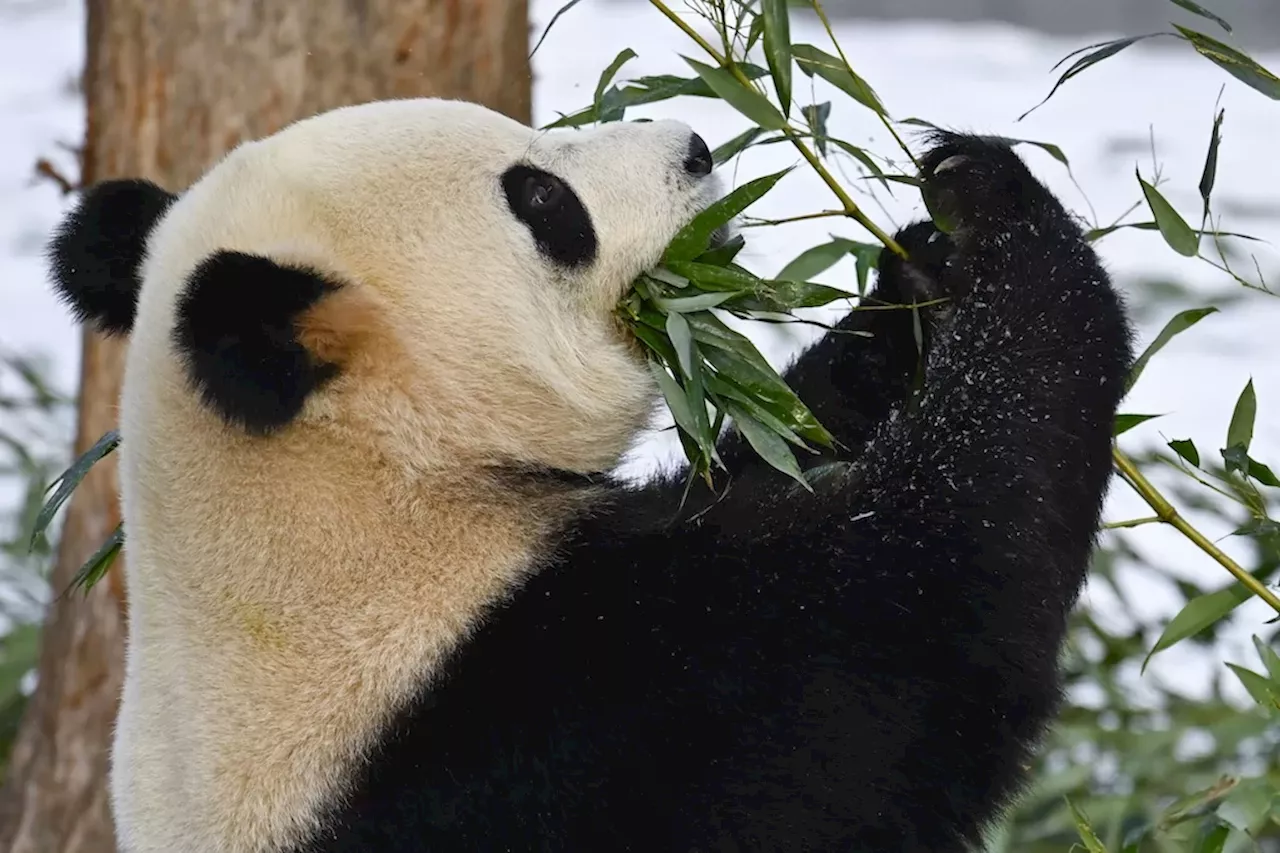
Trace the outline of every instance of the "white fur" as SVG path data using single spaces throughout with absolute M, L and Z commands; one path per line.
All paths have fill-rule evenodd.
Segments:
M 681 169 L 691 130 L 675 122 L 608 125 L 596 130 L 540 133 L 473 104 L 408 99 L 344 108 L 302 122 L 233 151 L 175 203 L 152 234 L 128 356 L 122 404 L 122 483 L 131 614 L 125 685 L 113 753 L 111 795 L 125 853 L 262 853 L 295 841 L 314 824 L 318 810 L 341 792 L 350 769 L 382 720 L 466 633 L 478 610 L 530 571 L 541 535 L 566 507 L 509 495 L 476 473 L 489 461 L 522 460 L 587 472 L 612 467 L 643 425 L 655 395 L 649 375 L 611 313 L 634 276 L 655 264 L 668 241 L 716 193 L 715 181 L 695 180 Z M 327 318 L 351 344 L 341 377 L 310 398 L 300 418 L 276 436 L 254 438 L 223 424 L 195 395 L 172 345 L 175 306 L 188 275 L 207 255 L 226 248 L 314 266 L 350 284 Z M 542 258 L 525 226 L 509 212 L 498 178 L 517 160 L 546 169 L 568 181 L 592 216 L 599 242 L 598 260 L 583 271 L 569 273 Z

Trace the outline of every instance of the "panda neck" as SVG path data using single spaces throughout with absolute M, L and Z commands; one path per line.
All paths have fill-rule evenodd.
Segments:
M 324 801 L 340 792 L 361 750 L 370 744 L 384 718 L 430 678 L 480 611 L 527 576 L 544 545 L 595 487 L 596 478 L 527 466 L 502 466 L 482 476 L 449 471 L 409 479 L 398 469 L 358 454 L 315 456 L 274 453 L 269 460 L 191 472 L 191 495 L 134 495 L 129 505 L 131 618 L 128 666 L 117 737 L 113 787 L 125 837 L 137 837 L 141 848 L 252 853 L 300 838 Z M 242 481 L 254 470 L 251 488 Z

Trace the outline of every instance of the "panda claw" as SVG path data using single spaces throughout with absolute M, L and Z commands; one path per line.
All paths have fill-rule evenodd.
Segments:
M 933 174 L 936 175 L 955 169 L 969 162 L 971 158 L 967 156 L 958 154 L 948 157 L 937 165 L 933 170 Z

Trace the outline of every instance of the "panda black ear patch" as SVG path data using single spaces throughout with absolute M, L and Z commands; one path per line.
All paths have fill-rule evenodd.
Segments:
M 146 248 L 146 240 L 162 215 L 177 197 L 149 181 L 130 179 L 100 182 L 84 191 L 78 203 L 65 217 L 54 233 L 47 251 L 56 293 L 70 308 L 79 323 L 90 322 L 106 334 L 126 335 L 131 331 L 140 285 L 140 268 Z
M 281 265 L 265 257 L 223 250 L 206 259 L 191 275 L 177 306 L 173 340 L 180 354 L 186 359 L 188 375 L 204 401 L 229 423 L 261 435 L 289 424 L 301 411 L 308 396 L 339 373 L 339 364 L 325 359 L 335 350 L 331 343 L 319 353 L 308 347 L 301 322 L 307 313 L 343 288 L 341 284 L 310 269 Z

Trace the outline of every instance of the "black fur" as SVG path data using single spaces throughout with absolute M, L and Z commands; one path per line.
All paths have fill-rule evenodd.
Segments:
M 540 251 L 555 262 L 571 268 L 590 265 L 595 259 L 598 249 L 598 241 L 590 215 L 572 188 L 556 176 L 543 170 L 517 163 L 502 175 L 502 186 L 509 208 L 516 217 L 528 227 Z
M 961 227 L 944 239 L 923 225 L 900 235 L 916 260 L 908 267 L 886 254 L 875 295 L 891 303 L 932 290 L 955 298 L 948 310 L 928 312 L 923 391 L 910 399 L 918 359 L 908 311 L 853 312 L 842 325 L 874 336 L 830 335 L 799 358 L 787 377 L 847 447 L 805 493 L 728 438 L 724 454 L 735 476 L 723 496 L 695 492 L 678 523 L 669 523 L 683 484 L 674 477 L 637 490 L 615 485 L 609 500 L 563 533 L 543 569 L 493 611 L 426 689 L 386 727 L 381 743 L 305 853 L 460 851 L 853 851 L 857 853 L 956 853 L 967 848 L 1019 788 L 1027 759 L 1060 702 L 1058 659 L 1068 616 L 1084 580 L 1109 474 L 1111 428 L 1133 352 L 1122 303 L 1074 222 L 1004 144 L 941 134 L 923 164 L 931 189 L 949 194 Z M 955 153 L 971 160 L 935 177 L 933 167 Z
M 56 229 L 47 250 L 55 291 L 80 323 L 90 322 L 102 333 L 125 336 L 131 331 L 141 282 L 139 276 L 148 236 L 162 215 L 177 197 L 147 180 L 106 180 L 85 190 L 78 202 Z
M 307 396 L 337 374 L 337 366 L 317 361 L 298 340 L 295 324 L 302 313 L 341 285 L 312 270 L 280 265 L 264 257 L 223 250 L 209 257 L 192 273 L 179 300 L 173 340 L 180 354 L 186 359 L 189 377 L 206 403 L 229 423 L 260 435 L 287 425 L 301 411 Z

